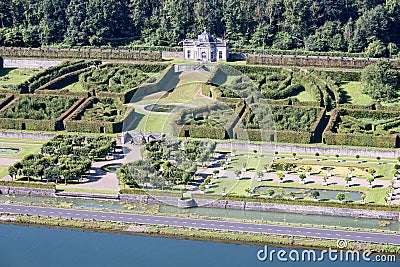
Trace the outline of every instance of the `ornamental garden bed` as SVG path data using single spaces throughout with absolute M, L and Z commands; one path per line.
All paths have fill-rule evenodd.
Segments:
M 314 141 L 314 135 L 316 131 L 321 131 L 322 119 L 325 116 L 326 112 L 325 108 L 321 108 L 304 106 L 293 106 L 271 105 L 268 110 L 261 104 L 253 104 L 250 109 L 248 108 L 242 117 L 242 124 L 238 124 L 234 129 L 234 137 L 241 140 L 260 141 L 271 141 L 289 143 L 310 143 Z
M 121 64 L 107 63 L 94 68 L 94 64 L 89 67 L 65 74 L 49 82 L 38 88 L 37 93 L 44 94 L 58 94 L 61 92 L 71 95 L 108 97 L 119 97 L 123 102 L 127 98 L 126 95 L 130 95 L 130 91 L 134 90 L 146 82 L 154 82 L 158 73 L 165 69 L 169 65 L 165 64 Z
M 64 96 L 59 95 L 53 96 L 31 95 L 20 95 L 2 108 L 0 111 L 0 128 L 10 129 L 25 130 L 50 131 L 55 131 L 64 130 L 63 120 L 76 108 L 85 100 L 83 98 Z
M 183 109 L 177 114 L 176 118 L 172 123 L 173 135 L 181 137 L 203 138 L 220 139 L 228 139 L 232 138 L 233 128 L 235 126 L 244 110 L 245 106 L 242 104 L 230 106 L 225 104 L 220 103 L 200 107 Z
M 324 132 L 323 137 L 325 143 L 331 145 L 369 146 L 374 147 L 395 148 L 400 146 L 398 135 L 400 131 L 400 111 L 394 111 L 372 110 L 366 109 L 334 109 L 332 113 L 330 120 Z
M 81 107 L 74 112 L 66 119 L 65 123 L 67 131 L 74 132 L 110 133 L 115 133 L 122 132 L 123 124 L 124 121 L 129 114 L 133 114 L 133 111 L 127 112 L 127 109 L 119 99 L 109 98 L 91 97 L 84 102 Z

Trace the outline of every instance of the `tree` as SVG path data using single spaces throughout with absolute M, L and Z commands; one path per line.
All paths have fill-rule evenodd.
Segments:
M 370 177 L 374 178 L 376 171 L 377 170 L 370 168 L 372 169 L 368 169 L 368 173 L 370 174 Z
M 84 45 L 88 44 L 88 38 L 87 33 L 84 27 L 84 24 L 87 17 L 86 14 L 86 8 L 89 0 L 72 0 L 68 6 L 66 11 L 66 15 L 68 22 L 66 31 L 65 36 L 65 42 L 68 44 L 73 46 L 78 45 Z
M 272 189 L 268 189 L 267 192 L 267 194 L 270 196 L 268 197 L 272 197 L 275 193 L 276 192 Z
M 343 193 L 338 193 L 336 197 L 339 202 L 341 203 L 345 198 L 345 194 Z
M 347 188 L 349 186 L 349 182 L 353 181 L 351 180 L 353 179 L 349 176 L 345 177 L 345 179 Z
M 300 179 L 303 184 L 305 179 L 306 179 L 306 175 L 303 173 L 302 172 L 299 176 L 299 180 Z
M 387 54 L 387 50 L 385 45 L 384 45 L 382 41 L 378 40 L 375 40 L 369 44 L 366 50 L 366 53 L 368 57 L 372 57 L 377 58 L 383 57 Z
M 357 161 L 357 163 L 359 163 L 360 155 L 356 155 L 355 157 Z
M 290 193 L 291 198 L 294 200 L 296 196 L 296 193 L 292 191 Z
M 129 21 L 129 13 L 127 0 L 89 0 L 87 7 L 87 18 L 84 24 L 84 28 L 88 35 L 90 44 L 93 45 L 109 44 L 122 43 L 126 42 L 126 37 L 130 36 L 130 31 L 131 25 Z
M 279 182 L 282 183 L 285 176 L 286 175 L 282 172 L 278 172 L 277 175 L 279 179 Z
M 239 179 L 242 172 L 239 170 L 235 170 L 234 172 L 237 178 L 238 179 Z
M 318 199 L 318 198 L 320 195 L 319 191 L 314 191 L 312 192 L 312 196 L 314 199 Z
M 15 166 L 12 165 L 8 167 L 8 171 L 10 176 L 11 176 L 12 180 L 12 182 L 15 178 L 17 174 L 18 170 Z
M 369 187 L 372 188 L 372 183 L 373 183 L 375 179 L 373 177 L 369 177 L 368 179 L 367 177 L 367 182 L 369 183 Z
M 367 94 L 376 100 L 390 100 L 397 97 L 397 93 L 400 88 L 399 77 L 400 79 L 399 73 L 393 63 L 383 60 L 379 60 L 379 61 L 368 66 L 362 71 L 361 75 L 361 79 L 363 87 L 363 92 Z

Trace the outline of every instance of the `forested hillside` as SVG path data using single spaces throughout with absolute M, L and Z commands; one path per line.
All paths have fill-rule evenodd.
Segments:
M 290 49 L 303 48 L 313 51 L 331 51 L 368 52 L 373 56 L 388 56 L 389 50 L 394 54 L 398 52 L 396 44 L 400 44 L 400 1 L 396 0 L 0 0 L 0 46 L 24 46 L 37 47 L 43 45 L 85 46 L 90 45 L 141 45 L 178 46 L 183 39 L 194 37 L 205 27 L 213 34 L 227 38 L 236 47 L 270 47 L 278 49 Z

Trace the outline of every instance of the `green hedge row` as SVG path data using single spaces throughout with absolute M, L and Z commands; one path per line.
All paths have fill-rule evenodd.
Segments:
M 0 118 L 0 128 L 20 130 L 48 131 L 61 131 L 65 129 L 64 120 L 80 105 L 84 102 L 84 98 L 78 98 L 78 100 L 67 110 L 63 113 L 57 118 L 52 120 L 38 120 L 19 118 Z M 1 113 L 10 107 L 19 100 L 22 96 L 19 96 L 6 105 L 0 110 L 0 114 Z M 45 97 L 45 95 L 35 95 L 32 97 Z M 62 96 L 58 95 L 60 97 L 66 97 Z
M 130 116 L 134 116 L 134 110 L 127 110 L 119 100 L 120 99 L 112 99 L 117 102 L 122 110 L 125 110 L 126 114 L 122 120 L 116 122 L 96 121 L 81 121 L 79 118 L 84 114 L 87 109 L 92 107 L 94 103 L 98 102 L 100 98 L 94 97 L 90 98 L 85 100 L 81 107 L 76 110 L 67 117 L 64 123 L 67 131 L 72 132 L 79 132 L 102 133 L 119 133 L 123 131 L 124 121 Z
M 226 139 L 228 136 L 227 130 L 224 128 L 215 128 L 217 127 L 210 128 L 206 126 L 184 125 L 183 125 L 181 129 L 179 131 L 179 137 L 204 138 L 217 139 L 221 140 Z
M 94 64 L 99 64 L 101 61 L 81 61 L 73 62 L 67 61 L 60 64 L 56 66 L 51 67 L 37 74 L 30 78 L 25 82 L 19 85 L 18 84 L 18 88 L 21 93 L 33 93 L 37 89 L 42 86 L 54 79 L 71 72 L 86 68 Z
M 312 139 L 312 133 L 308 132 L 284 131 L 265 131 L 257 129 L 248 129 L 234 128 L 234 135 L 237 139 L 241 140 L 258 141 L 268 142 L 293 143 L 307 144 L 311 143 Z
M 152 83 L 145 84 L 127 91 L 121 96 L 121 100 L 125 103 L 130 103 L 132 99 L 141 99 L 148 95 L 164 91 L 169 91 L 173 89 L 179 82 L 179 73 L 175 73 L 174 65 L 170 65 L 164 69 L 154 82 Z
M 65 74 L 50 81 L 37 89 L 38 91 L 47 89 L 52 90 L 60 90 L 67 86 L 77 82 L 79 81 L 79 75 L 91 69 L 91 66 L 87 68 L 82 69 L 69 73 Z
M 360 81 L 361 79 L 361 72 L 354 72 L 336 71 L 326 71 L 314 70 L 316 73 L 320 74 L 324 74 L 328 76 L 337 82 L 352 81 Z
M 0 110 L 1 110 L 6 106 L 13 100 L 14 100 L 14 95 L 10 94 L 7 94 L 5 98 L 2 101 L 1 99 L 0 106 Z
M 286 66 L 309 67 L 323 67 L 353 69 L 362 69 L 371 64 L 377 61 L 379 59 L 359 58 L 351 58 L 335 57 L 303 56 L 289 55 L 285 56 L 281 55 L 247 55 L 246 60 L 247 65 L 257 65 L 280 66 Z M 400 64 L 398 60 L 396 65 Z
M 0 186 L 17 187 L 33 188 L 44 189 L 54 189 L 54 185 L 38 183 L 26 183 L 7 181 L 0 181 Z
M 382 116 L 386 116 L 380 112 L 368 110 L 355 110 L 333 109 L 330 119 L 327 125 L 323 134 L 323 143 L 330 145 L 337 145 L 360 146 L 371 147 L 394 148 L 399 147 L 399 139 L 398 134 L 392 134 L 385 136 L 380 136 L 357 134 L 340 134 L 333 132 L 335 126 L 340 120 L 340 114 L 351 114 L 355 116 L 362 116 L 369 113 L 376 117 L 377 120 Z
M 23 57 L 50 58 L 58 58 L 65 59 L 63 58 L 86 59 L 118 59 L 131 60 L 154 61 L 162 61 L 162 53 L 159 51 L 148 51 L 132 50 L 100 49 L 96 48 L 84 49 L 81 48 L 77 49 L 51 48 L 32 48 L 10 47 L 0 47 L 0 55 L 13 58 L 18 57 Z

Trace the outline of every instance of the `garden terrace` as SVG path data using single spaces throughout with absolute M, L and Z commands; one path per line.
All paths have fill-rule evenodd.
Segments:
M 82 98 L 63 96 L 24 95 L 20 95 L 0 110 L 0 128 L 23 130 L 54 131 L 63 130 L 64 128 L 63 120 L 77 107 L 84 101 Z
M 79 81 L 84 91 L 94 90 L 97 92 L 103 92 L 122 93 L 127 90 L 134 88 L 138 86 L 147 80 L 150 76 L 142 71 L 136 68 L 135 65 L 130 65 L 122 66 L 110 64 L 106 64 L 97 69 L 93 69 L 80 75 L 79 77 Z
M 64 59 L 64 58 L 87 59 L 105 59 L 109 60 L 112 59 L 133 60 L 162 61 L 162 53 L 159 51 L 147 51 L 125 50 L 101 49 L 74 49 L 66 48 L 68 49 L 60 48 L 26 48 L 4 47 L 0 47 L 0 55 L 7 57 L 16 58 L 20 57 L 39 58 L 59 58 Z
M 303 106 L 294 106 L 270 105 L 270 110 L 266 109 L 264 105 L 260 104 L 253 104 L 250 109 L 248 108 L 242 117 L 242 125 L 238 124 L 234 130 L 234 135 L 236 139 L 255 141 L 274 141 L 288 143 L 310 143 L 315 141 L 315 135 L 322 131 L 322 120 L 325 115 L 326 111 L 324 108 L 320 108 Z
M 14 95 L 10 94 L 1 94 L 0 92 L 0 110 L 8 104 L 14 99 Z
M 400 132 L 400 111 L 391 111 L 393 112 L 378 110 L 356 109 L 335 109 L 332 113 L 330 120 L 324 132 L 324 141 L 326 144 L 337 145 L 349 145 L 391 148 L 399 147 L 398 133 Z
M 67 131 L 74 132 L 110 133 L 116 133 L 122 131 L 123 122 L 128 112 L 119 99 L 91 97 L 84 102 L 81 107 L 74 112 L 66 119 L 65 123 Z
M 172 124 L 173 134 L 176 136 L 184 137 L 201 138 L 222 139 L 231 138 L 233 128 L 239 119 L 244 109 L 244 105 L 238 105 L 234 108 L 224 104 L 219 103 L 195 108 L 184 109 L 179 112 Z
M 164 138 L 159 140 L 153 140 L 147 143 L 144 148 L 143 159 L 123 165 L 117 172 L 117 176 L 121 183 L 136 187 L 142 187 L 146 184 L 151 185 L 150 188 L 170 189 L 175 185 L 188 184 L 194 180 L 194 176 L 198 167 L 202 167 L 205 163 L 209 161 L 215 150 L 216 143 L 208 141 L 197 141 L 189 140 L 181 141 L 168 139 Z
M 3 68 L 5 69 L 0 69 L 0 90 L 4 92 L 8 92 L 13 91 L 19 93 L 20 89 L 19 91 L 18 87 L 21 83 L 22 84 L 36 74 L 42 71 L 43 70 L 37 69 L 26 69 L 18 68 L 20 69 L 8 68 Z
M 78 179 L 85 175 L 90 168 L 93 159 L 106 157 L 109 153 L 113 152 L 116 146 L 116 140 L 106 136 L 101 136 L 91 137 L 76 135 L 72 136 L 66 135 L 61 135 L 53 138 L 42 146 L 40 153 L 27 155 L 23 158 L 21 162 L 18 162 L 9 168 L 10 175 L 17 181 L 40 181 L 44 178 L 47 182 L 52 181 L 56 182 L 64 179 L 66 184 L 68 180 Z
M 337 102 L 341 99 L 339 87 L 335 83 L 329 76 L 310 71 L 306 72 L 295 69 L 289 70 L 281 68 L 242 66 L 235 66 L 235 70 L 223 68 L 218 68 L 208 82 L 211 84 L 221 85 L 218 89 L 222 97 L 235 97 L 248 98 L 252 95 L 256 99 L 264 98 L 268 99 L 271 104 L 284 104 L 304 106 L 326 107 L 330 110 L 331 106 L 336 106 Z M 248 76 L 250 79 L 246 78 L 242 73 Z
M 371 64 L 379 60 L 375 58 L 360 58 L 344 57 L 310 56 L 284 55 L 248 55 L 246 58 L 246 63 L 250 65 L 283 66 L 311 67 L 332 68 L 355 69 L 362 69 Z M 394 59 L 396 66 L 400 67 L 400 61 Z
M 52 80 L 71 72 L 77 71 L 81 69 L 84 69 L 90 66 L 94 65 L 98 65 L 101 61 L 77 61 L 73 62 L 69 61 L 66 61 L 56 66 L 51 67 L 42 71 L 38 73 L 33 76 L 27 81 L 18 85 L 18 88 L 21 93 L 33 93 L 37 89 L 46 84 Z

